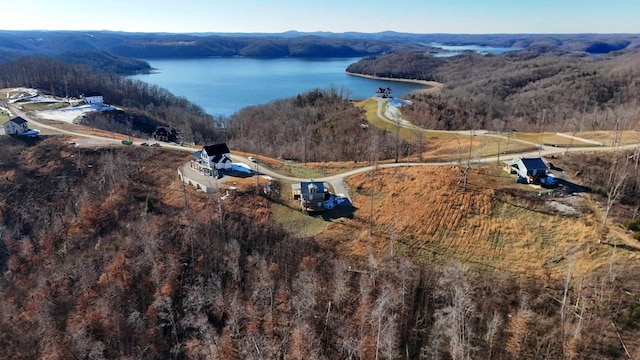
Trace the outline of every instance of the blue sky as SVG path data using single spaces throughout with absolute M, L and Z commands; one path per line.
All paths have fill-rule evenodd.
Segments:
M 374 32 L 389 30 L 401 32 L 422 33 L 629 33 L 640 33 L 640 0 L 475 0 L 411 0 L 405 1 L 337 0 L 249 0 L 227 1 L 205 0 L 107 0 L 103 1 L 75 0 L 52 1 L 48 0 L 8 1 L 2 0 L 0 30 L 107 30 L 145 32 L 280 32 L 289 30 L 342 32 L 347 31 Z

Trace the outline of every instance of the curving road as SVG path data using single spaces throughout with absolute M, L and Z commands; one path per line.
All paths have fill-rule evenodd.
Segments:
M 338 174 L 320 178 L 314 178 L 315 181 L 323 181 L 332 185 L 336 194 L 343 194 L 346 198 L 350 197 L 344 180 L 350 176 L 383 168 L 426 166 L 447 166 L 458 165 L 456 161 L 448 162 L 397 163 L 379 164 L 360 168 Z M 121 140 L 60 129 L 52 125 L 47 125 L 31 118 L 23 111 L 10 104 L 9 107 L 13 114 L 20 116 L 36 126 L 53 130 L 63 134 L 89 139 L 88 145 L 100 146 L 108 143 L 121 144 Z M 515 140 L 537 146 L 541 150 L 509 154 L 509 157 L 542 157 L 566 152 L 566 148 L 545 146 L 520 140 Z M 571 152 L 607 152 L 619 150 L 635 149 L 639 144 L 633 144 L 615 147 L 579 147 L 571 148 Z M 292 182 L 308 181 L 310 179 L 287 176 L 263 167 L 258 164 L 258 172 L 274 178 Z M 192 153 L 201 149 L 196 148 L 163 144 L 163 147 Z M 252 168 L 257 166 L 244 157 L 238 155 L 230 154 L 234 162 L 246 164 Z M 493 162 L 498 161 L 498 156 L 490 156 L 470 161 L 475 164 Z M 378 114 L 383 120 L 393 122 L 382 116 L 381 109 L 382 99 L 378 99 Z M 132 139 L 136 146 L 148 140 L 140 139 Z M 427 130 L 411 125 L 413 127 L 426 131 L 450 132 L 443 130 Z M 491 136 L 503 137 L 499 135 L 488 135 L 485 130 L 477 133 L 480 133 Z M 456 133 L 469 134 L 469 131 L 456 131 Z

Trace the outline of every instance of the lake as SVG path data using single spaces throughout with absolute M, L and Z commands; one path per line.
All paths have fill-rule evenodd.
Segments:
M 428 44 L 424 44 L 429 46 L 442 49 L 448 51 L 445 53 L 440 53 L 433 56 L 440 57 L 449 57 L 458 55 L 464 51 L 471 51 L 482 54 L 501 54 L 505 52 L 512 51 L 522 50 L 522 47 L 493 47 L 478 45 L 461 45 L 457 46 L 451 45 L 446 45 L 438 43 L 432 43 Z
M 277 99 L 292 97 L 316 88 L 328 88 L 333 86 L 339 90 L 344 87 L 349 90 L 352 99 L 364 99 L 372 96 L 378 87 L 391 87 L 395 97 L 427 87 L 413 83 L 376 80 L 347 75 L 345 69 L 360 58 L 305 59 L 293 58 L 263 59 L 236 57 L 227 58 L 173 59 L 160 60 L 156 59 L 146 60 L 156 71 L 151 74 L 130 76 L 133 78 L 168 89 L 175 95 L 183 97 L 202 107 L 211 115 L 230 115 L 247 106 L 267 103 Z

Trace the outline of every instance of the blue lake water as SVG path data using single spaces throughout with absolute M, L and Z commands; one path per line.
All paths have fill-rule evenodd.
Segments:
M 458 55 L 463 51 L 471 51 L 476 52 L 482 54 L 499 54 L 510 51 L 516 51 L 524 48 L 518 47 L 493 47 L 477 45 L 462 45 L 460 46 L 446 45 L 438 43 L 432 43 L 428 44 L 424 44 L 429 46 L 442 49 L 448 51 L 445 53 L 440 53 L 433 56 L 440 57 L 448 57 Z
M 364 99 L 372 96 L 378 87 L 391 87 L 395 97 L 427 87 L 423 85 L 413 83 L 376 80 L 347 75 L 345 69 L 360 58 L 304 59 L 292 58 L 262 59 L 234 57 L 222 58 L 147 60 L 152 67 L 158 69 L 154 73 L 146 75 L 137 75 L 130 77 L 152 84 L 160 86 L 199 105 L 212 115 L 230 115 L 247 106 L 266 103 L 278 99 L 292 97 L 316 88 L 328 88 L 332 86 L 339 90 L 344 88 L 349 91 L 351 99 Z

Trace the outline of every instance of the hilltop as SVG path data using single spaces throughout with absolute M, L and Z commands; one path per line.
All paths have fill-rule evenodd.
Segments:
M 624 353 L 610 322 L 612 316 L 628 346 L 636 349 L 634 295 L 638 289 L 632 253 L 619 252 L 609 264 L 610 247 L 581 246 L 575 254 L 575 269 L 561 251 L 549 274 L 529 271 L 527 251 L 553 246 L 554 237 L 508 244 L 507 237 L 496 237 L 493 256 L 515 259 L 521 253 L 524 273 L 507 260 L 508 269 L 479 268 L 456 265 L 456 256 L 466 256 L 462 246 L 473 246 L 483 232 L 497 230 L 494 225 L 482 225 L 482 221 L 493 219 L 493 213 L 502 206 L 480 185 L 481 173 L 472 176 L 473 192 L 460 193 L 444 169 L 380 172 L 381 195 L 376 200 L 376 237 L 367 241 L 362 228 L 343 223 L 313 237 L 292 233 L 280 226 L 270 209 L 270 202 L 247 184 L 240 184 L 235 195 L 225 200 L 180 186 L 174 170 L 184 159 L 184 153 L 152 148 L 83 149 L 55 137 L 26 143 L 4 137 L 0 141 L 3 150 L 0 165 L 0 209 L 2 217 L 0 317 L 0 356 L 21 359 L 42 357 L 71 358 L 87 355 L 110 357 L 126 356 L 151 358 L 218 356 L 222 358 L 245 358 L 260 354 L 270 357 L 287 355 L 293 358 L 362 356 L 371 358 L 377 350 L 385 354 L 450 353 L 455 350 L 455 334 L 445 331 L 459 321 L 447 315 L 456 305 L 457 294 L 464 294 L 464 332 L 474 346 L 463 350 L 481 357 L 490 350 L 497 358 L 530 357 L 544 347 L 546 357 L 562 358 L 562 349 L 582 358 L 620 357 Z M 447 202 L 461 214 L 450 228 L 452 235 L 466 229 L 472 232 L 451 244 L 452 260 L 445 252 L 434 264 L 432 251 L 412 253 L 404 239 L 413 224 L 419 223 L 422 216 L 392 222 L 406 230 L 383 227 L 384 207 L 407 201 L 419 188 L 423 192 L 429 178 L 436 189 L 416 198 L 427 208 L 444 209 L 430 200 L 449 194 Z M 565 323 L 561 323 L 562 277 L 568 272 L 570 279 Z M 396 255 L 375 244 L 384 232 L 397 240 Z M 327 240 L 351 238 L 360 244 L 361 254 L 345 252 L 342 245 Z M 354 178 L 350 185 L 367 192 L 367 176 Z M 549 227 L 562 227 L 563 215 L 540 213 L 557 222 Z M 561 328 L 578 335 L 562 341 Z M 503 235 L 518 235 L 515 227 L 504 227 Z M 525 209 L 499 215 L 528 216 Z M 473 256 L 490 255 L 479 246 Z M 504 196 L 522 207 L 532 205 Z M 356 198 L 356 205 L 366 212 L 365 204 Z M 586 261 L 606 263 L 591 268 Z M 566 251 L 574 247 L 568 238 Z M 354 221 L 365 216 L 357 211 Z M 563 230 L 565 235 L 578 225 Z

